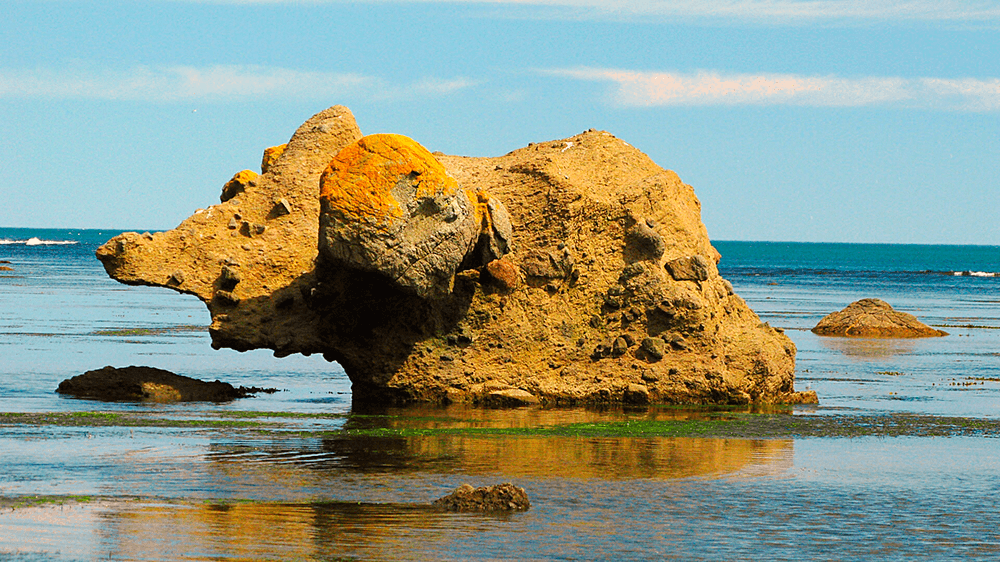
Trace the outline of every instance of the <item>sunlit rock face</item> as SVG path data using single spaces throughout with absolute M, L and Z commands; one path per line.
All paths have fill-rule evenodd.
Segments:
M 281 151 L 264 155 L 262 173 L 224 203 L 201 210 L 172 231 L 152 235 L 126 234 L 109 241 L 97 251 L 109 274 L 122 282 L 163 286 L 198 295 L 210 308 L 213 345 L 238 349 L 271 348 L 277 355 L 318 353 L 341 363 L 354 385 L 355 399 L 382 403 L 459 401 L 495 405 L 605 403 L 736 403 L 816 400 L 793 390 L 794 345 L 784 334 L 762 323 L 717 272 L 718 254 L 709 241 L 692 188 L 633 147 L 605 132 L 589 131 L 567 139 L 531 145 L 496 158 L 455 157 L 431 152 L 399 134 L 362 137 L 347 108 L 333 107 L 308 120 Z

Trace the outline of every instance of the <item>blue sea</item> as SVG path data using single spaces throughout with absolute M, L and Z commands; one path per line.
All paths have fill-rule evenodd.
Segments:
M 479 437 L 467 434 L 391 436 L 392 428 L 466 424 L 476 427 L 531 426 L 696 415 L 653 407 L 647 412 L 574 409 L 469 410 L 416 408 L 373 413 L 352 411 L 349 382 L 339 366 L 317 357 L 274 358 L 266 351 L 211 350 L 208 312 L 196 298 L 161 289 L 120 285 L 107 277 L 93 251 L 117 231 L 16 229 L 0 229 L 0 278 L 0 412 L 84 416 L 111 413 L 178 423 L 114 426 L 6 422 L 0 415 L 0 560 L 234 560 L 239 559 L 478 560 L 995 560 L 1000 558 L 1000 441 L 989 430 L 960 437 L 798 437 L 763 439 L 596 437 Z M 716 241 L 722 274 L 763 320 L 785 331 L 798 347 L 796 387 L 818 391 L 819 406 L 796 406 L 790 415 L 828 420 L 885 416 L 995 421 L 1000 410 L 1000 247 L 789 243 Z M 104 366 L 150 365 L 197 378 L 282 390 L 225 404 L 164 404 L 102 403 L 63 397 L 53 392 L 61 380 Z M 950 333 L 948 337 L 913 340 L 860 340 L 817 337 L 808 330 L 824 315 L 865 297 L 876 297 Z M 528 512 L 502 515 L 440 513 L 419 507 L 464 483 L 487 485 L 510 480 L 528 491 L 533 505 Z M 199 422 L 268 413 L 288 414 L 278 419 L 271 434 L 234 429 L 208 429 Z M 334 435 L 348 427 L 386 427 L 388 438 L 345 440 Z

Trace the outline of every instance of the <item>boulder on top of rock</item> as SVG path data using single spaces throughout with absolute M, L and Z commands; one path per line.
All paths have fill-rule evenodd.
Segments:
M 251 170 L 242 170 L 234 175 L 223 187 L 220 197 L 221 202 L 225 202 L 244 192 L 251 183 L 257 179 L 258 175 Z
M 477 511 L 524 511 L 530 509 L 530 502 L 524 489 L 509 482 L 497 485 L 477 488 L 465 483 L 447 496 L 434 501 L 433 505 L 445 510 L 462 512 Z
M 319 250 L 322 258 L 353 268 L 380 273 L 420 296 L 442 296 L 451 292 L 454 275 L 467 255 L 475 246 L 481 228 L 473 201 L 429 151 L 408 137 L 390 134 L 378 134 L 364 137 L 343 149 L 329 164 L 320 179 L 320 227 Z
M 265 174 L 269 172 L 271 167 L 281 156 L 287 147 L 287 143 L 276 146 L 273 146 L 265 149 L 262 156 L 261 167 L 261 173 Z
M 840 311 L 834 312 L 823 318 L 812 330 L 815 334 L 826 336 L 858 337 L 869 338 L 912 338 L 946 336 L 947 332 L 935 329 L 921 322 L 913 315 L 895 310 L 887 303 L 879 299 L 867 298 L 855 302 Z
M 173 373 L 162 369 L 140 366 L 117 368 L 107 366 L 101 369 L 93 370 L 63 381 L 59 385 L 56 392 L 76 397 L 112 401 L 148 401 L 157 402 L 202 401 L 222 402 L 245 397 L 260 389 L 237 388 L 228 383 L 219 381 L 207 382 Z

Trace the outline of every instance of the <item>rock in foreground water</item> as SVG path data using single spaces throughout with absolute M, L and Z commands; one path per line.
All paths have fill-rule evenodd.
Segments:
M 524 489 L 509 483 L 504 483 L 498 485 L 475 488 L 467 484 L 462 485 L 450 494 L 433 502 L 434 506 L 449 511 L 463 512 L 482 511 L 527 511 L 530 507 L 530 501 Z
M 271 348 L 278 356 L 316 353 L 341 364 L 352 381 L 354 400 L 373 403 L 462 402 L 489 405 L 711 403 L 734 404 L 815 401 L 815 395 L 793 391 L 795 347 L 789 338 L 760 320 L 717 271 L 719 255 L 708 239 L 693 189 L 632 146 L 605 132 L 592 130 L 566 139 L 530 145 L 498 157 L 461 157 L 432 153 L 411 139 L 394 135 L 361 136 L 348 109 L 336 106 L 309 119 L 283 148 L 265 155 L 266 166 L 224 202 L 199 211 L 170 232 L 142 235 L 128 232 L 107 242 L 96 252 L 110 276 L 122 282 L 160 286 L 199 296 L 210 308 L 212 345 L 240 350 Z
M 879 299 L 867 298 L 855 302 L 840 311 L 834 312 L 823 318 L 812 330 L 815 334 L 826 336 L 858 337 L 867 338 L 912 338 L 945 336 L 949 333 L 931 327 L 921 322 L 913 315 L 895 310 L 887 303 Z

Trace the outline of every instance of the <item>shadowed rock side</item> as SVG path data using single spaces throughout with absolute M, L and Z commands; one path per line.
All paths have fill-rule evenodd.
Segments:
M 886 302 L 878 299 L 868 298 L 854 302 L 841 311 L 833 312 L 822 319 L 812 330 L 815 334 L 826 336 L 858 337 L 867 338 L 912 338 L 945 336 L 949 333 L 931 327 L 921 322 L 913 315 L 895 310 Z
M 718 254 L 709 242 L 693 190 L 631 146 L 605 132 L 590 131 L 568 139 L 529 146 L 493 159 L 430 155 L 419 144 L 398 135 L 375 135 L 362 141 L 348 110 L 337 106 L 315 116 L 298 130 L 276 161 L 232 199 L 197 213 L 173 231 L 153 235 L 125 234 L 110 241 L 97 252 L 110 275 L 119 281 L 163 286 L 198 295 L 211 309 L 213 346 L 238 349 L 271 348 L 278 355 L 319 353 L 342 364 L 352 381 L 355 400 L 389 403 L 458 401 L 492 405 L 607 403 L 726 403 L 815 401 L 815 394 L 793 393 L 794 345 L 785 335 L 761 322 L 717 272 Z

